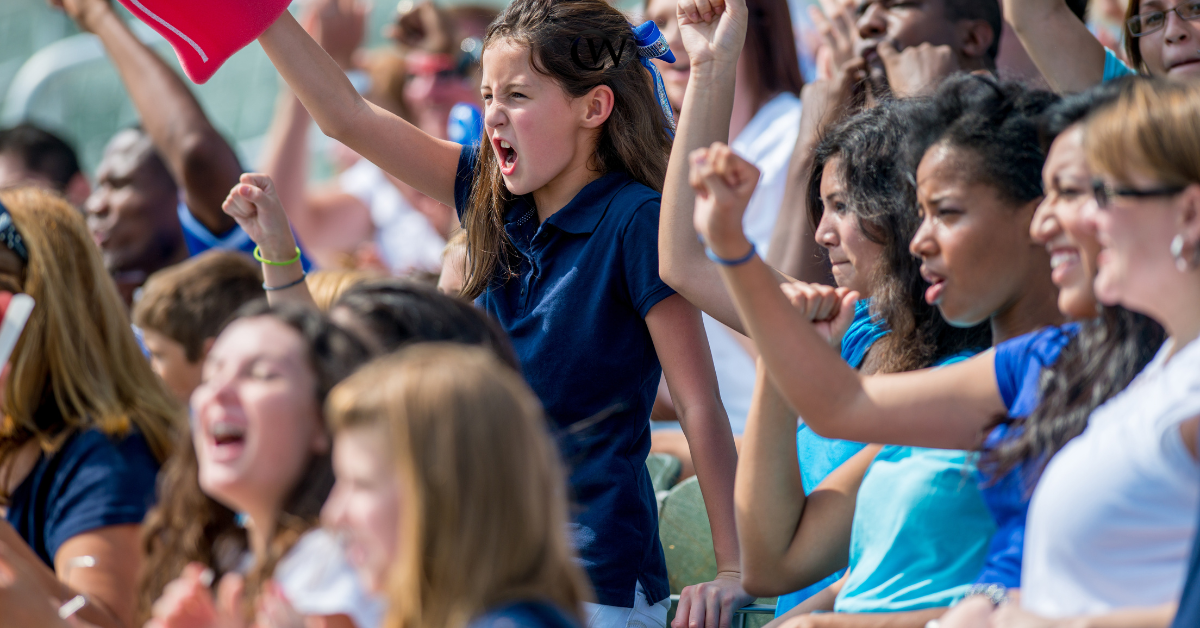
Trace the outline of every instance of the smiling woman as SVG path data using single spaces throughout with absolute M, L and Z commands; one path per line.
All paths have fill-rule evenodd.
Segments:
M 141 588 L 143 612 L 168 623 L 198 612 L 248 614 L 271 588 L 266 583 L 273 578 L 298 613 L 325 617 L 337 625 L 377 626 L 382 608 L 365 594 L 331 537 L 317 530 L 319 511 L 333 485 L 329 437 L 323 424 L 322 405 L 331 388 L 367 358 L 368 352 L 357 340 L 316 313 L 296 306 L 272 308 L 261 302 L 245 307 L 218 337 L 205 362 L 202 382 L 193 395 L 191 438 L 165 468 L 163 503 L 151 515 L 147 537 L 149 570 Z M 245 575 L 247 593 L 240 608 L 216 608 L 201 572 L 206 567 L 214 576 Z

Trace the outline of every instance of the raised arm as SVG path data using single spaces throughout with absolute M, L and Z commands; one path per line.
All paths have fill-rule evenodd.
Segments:
M 753 595 L 774 596 L 805 588 L 847 565 L 851 527 L 858 487 L 878 448 L 870 447 L 854 457 L 827 478 L 807 499 L 798 464 L 796 437 L 796 414 L 776 389 L 760 360 L 756 385 L 744 435 L 735 488 L 735 502 L 739 540 L 742 550 L 743 586 Z
M 1055 91 L 1062 93 L 1081 92 L 1103 81 L 1105 58 L 1105 48 L 1091 33 L 1083 22 L 1072 13 L 1064 0 L 1003 0 L 1004 18 L 1011 25 L 1030 57 Z
M 454 183 L 461 146 L 452 142 L 435 139 L 393 114 L 365 100 L 354 88 L 340 67 L 304 30 L 288 12 L 284 13 L 258 40 L 283 77 L 325 134 L 341 142 L 402 181 L 445 204 L 454 206 Z
M 209 121 L 195 97 L 182 80 L 157 54 L 138 39 L 113 9 L 108 0 L 50 0 L 54 4 L 64 9 L 80 28 L 98 36 L 115 66 L 139 116 L 142 126 L 185 195 L 185 201 L 194 216 L 213 234 L 223 235 L 236 225 L 222 210 L 221 205 L 226 193 L 237 182 L 242 170 L 235 152 Z
M 241 177 L 241 182 L 230 191 L 224 203 L 224 209 L 243 229 L 256 244 L 261 258 L 265 289 L 269 303 L 291 302 L 310 307 L 317 307 L 305 281 L 305 272 L 300 262 L 300 254 L 288 220 L 270 177 L 260 174 L 246 174 Z
M 995 378 L 993 353 L 987 353 L 966 362 L 934 370 L 861 378 L 820 335 L 813 321 L 833 321 L 832 327 L 844 327 L 852 316 L 856 293 L 795 308 L 780 288 L 775 274 L 756 256 L 743 264 L 719 268 L 724 282 L 774 382 L 786 400 L 819 435 L 846 440 L 966 450 L 978 446 L 983 433 L 1006 411 Z M 718 257 L 736 258 L 750 248 L 742 229 L 741 217 L 752 190 L 736 191 L 725 182 L 733 169 L 754 168 L 736 156 L 727 146 L 719 145 L 692 156 L 693 180 L 704 193 L 696 209 L 696 225 Z

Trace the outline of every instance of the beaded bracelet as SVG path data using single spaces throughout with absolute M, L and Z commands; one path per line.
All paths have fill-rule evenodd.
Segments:
M 299 285 L 306 281 L 306 273 L 298 279 L 285 285 L 279 286 L 269 286 L 264 282 L 261 287 L 267 292 L 285 290 Z
M 263 257 L 260 247 L 256 246 L 253 252 L 253 256 L 256 261 L 273 266 L 286 266 L 294 264 L 300 261 L 301 257 L 301 251 L 297 245 L 295 250 L 296 256 L 291 260 L 284 262 L 278 262 L 269 260 Z

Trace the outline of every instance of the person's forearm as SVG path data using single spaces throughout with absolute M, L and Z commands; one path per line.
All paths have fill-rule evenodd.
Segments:
M 1091 33 L 1083 22 L 1072 13 L 1064 0 L 1004 0 L 1004 15 L 1030 57 L 1051 86 L 1059 93 L 1071 93 L 1083 91 L 1101 82 L 1103 78 L 1105 59 L 1104 47 Z
M 277 69 L 324 133 L 337 140 L 407 184 L 446 205 L 453 206 L 455 179 L 461 145 L 433 138 L 398 117 L 368 103 L 355 89 L 337 63 L 311 38 L 287 11 L 259 37 L 260 44 Z
M 718 571 L 722 573 L 741 572 L 741 561 L 734 510 L 734 485 L 738 456 L 728 419 L 718 397 L 714 395 L 713 402 L 702 407 L 690 407 L 676 401 L 680 423 L 685 433 L 710 522 Z
M 755 258 L 739 266 L 721 267 L 720 273 L 750 336 L 754 339 L 773 382 L 784 399 L 803 416 L 814 414 L 832 416 L 852 406 L 864 391 L 858 375 L 841 361 L 840 355 L 817 332 L 812 324 L 789 303 L 771 269 L 760 258 Z M 818 388 L 823 392 L 819 395 L 804 394 Z M 810 382 L 821 382 L 818 387 Z
M 311 222 L 308 215 L 307 188 L 309 161 L 309 144 L 308 139 L 311 116 L 291 91 L 286 89 L 281 92 L 273 121 L 269 130 L 261 158 L 261 171 L 271 177 L 282 206 L 286 209 L 289 220 L 301 238 L 305 238 Z
M 198 102 L 179 76 L 151 49 L 140 41 L 114 11 L 110 10 L 92 13 L 81 26 L 99 37 L 118 72 L 138 114 L 143 128 L 179 185 L 185 192 L 188 204 L 199 221 L 214 234 L 221 235 L 236 225 L 221 209 L 222 201 L 229 190 L 237 183 L 241 170 L 236 154 L 209 121 Z
M 761 359 L 758 364 L 757 380 L 743 438 L 735 489 L 735 499 L 739 541 L 742 553 L 743 587 L 751 594 L 767 597 L 785 592 L 782 563 L 797 529 L 806 501 L 797 455 L 795 435 L 797 420 L 794 412 L 771 383 Z
M 730 121 L 732 113 L 736 65 L 724 67 L 693 68 L 686 92 L 672 149 L 663 191 L 659 230 L 659 250 L 660 272 L 662 279 L 700 309 L 732 329 L 742 333 L 743 329 L 730 300 L 722 287 L 715 265 L 706 258 L 702 245 L 698 242 L 693 221 L 695 194 L 689 183 L 689 156 L 692 151 L 728 140 Z

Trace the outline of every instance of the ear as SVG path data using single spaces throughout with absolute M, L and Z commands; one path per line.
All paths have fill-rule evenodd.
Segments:
M 960 44 L 961 55 L 966 58 L 977 59 L 981 66 L 989 68 L 994 65 L 993 60 L 987 59 L 988 51 L 997 40 L 1000 34 L 994 31 L 991 25 L 986 20 L 962 20 L 957 23 L 957 27 Z
M 69 181 L 64 191 L 64 195 L 68 201 L 77 208 L 82 208 L 91 192 L 91 187 L 86 177 L 81 173 L 76 173 Z
M 1179 232 L 1184 238 L 1186 243 L 1194 249 L 1200 248 L 1200 184 L 1190 184 L 1180 196 Z
M 580 121 L 584 128 L 593 129 L 601 127 L 607 120 L 612 113 L 615 101 L 614 93 L 611 88 L 605 85 L 595 87 L 583 96 L 576 100 L 580 109 Z

